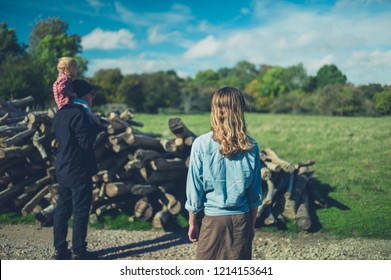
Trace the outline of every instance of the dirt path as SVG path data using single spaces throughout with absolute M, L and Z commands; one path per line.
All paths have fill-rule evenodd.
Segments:
M 294 234 L 268 233 L 257 232 L 253 244 L 253 259 L 282 260 L 321 260 L 325 259 L 334 260 L 391 260 L 391 240 L 347 239 L 338 240 L 330 236 L 320 233 L 310 234 L 306 233 Z M 158 231 L 140 231 L 106 230 L 89 229 L 88 238 L 88 247 L 99 254 L 102 259 L 142 259 L 146 260 L 175 259 L 183 260 L 194 259 L 196 246 L 188 242 L 187 237 L 181 234 Z M 0 259 L 4 260 L 9 259 L 20 260 L 49 259 L 53 253 L 52 240 L 52 228 L 38 228 L 34 225 L 0 225 Z

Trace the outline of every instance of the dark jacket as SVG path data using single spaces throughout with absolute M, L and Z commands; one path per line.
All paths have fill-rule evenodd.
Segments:
M 93 146 L 95 140 L 98 132 L 98 126 L 92 123 L 85 109 L 80 105 L 71 103 L 61 108 L 56 114 L 53 121 L 53 126 L 58 144 L 56 163 L 56 174 L 59 185 L 70 187 L 76 187 L 91 182 L 91 177 L 98 172 Z

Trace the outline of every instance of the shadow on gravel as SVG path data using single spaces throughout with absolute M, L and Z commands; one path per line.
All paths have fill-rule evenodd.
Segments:
M 109 260 L 120 259 L 152 252 L 167 249 L 171 247 L 183 244 L 189 243 L 187 236 L 181 234 L 175 233 L 169 233 L 165 235 L 154 239 L 153 239 L 116 247 L 114 247 L 97 251 L 93 251 L 103 260 Z

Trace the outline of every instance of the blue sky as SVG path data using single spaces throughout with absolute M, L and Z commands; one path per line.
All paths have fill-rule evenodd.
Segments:
M 103 68 L 120 68 L 123 74 L 136 73 L 173 69 L 181 76 L 193 76 L 200 70 L 234 66 L 239 60 L 246 60 L 256 64 L 278 65 L 285 67 L 302 62 L 309 75 L 314 75 L 323 64 L 336 64 L 347 76 L 349 81 L 357 85 L 372 83 L 391 84 L 391 0 L 297 0 L 293 1 L 273 0 L 176 0 L 119 0 L 115 1 L 91 0 L 66 1 L 44 0 L 0 0 L 0 22 L 8 22 L 8 28 L 15 28 L 19 42 L 27 43 L 29 34 L 37 20 L 56 16 L 69 23 L 68 34 L 79 34 L 82 38 L 83 54 L 89 61 L 87 76 L 91 76 L 97 70 Z

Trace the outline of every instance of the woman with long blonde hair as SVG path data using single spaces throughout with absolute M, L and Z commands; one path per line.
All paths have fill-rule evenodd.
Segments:
M 232 87 L 223 87 L 213 94 L 211 105 L 211 131 L 196 138 L 192 147 L 186 187 L 187 200 L 185 206 L 189 213 L 189 229 L 188 234 L 190 241 L 198 243 L 196 259 L 251 259 L 252 245 L 257 209 L 261 202 L 262 196 L 261 189 L 259 148 L 255 140 L 247 135 L 244 113 L 246 109 L 245 99 L 241 91 Z M 199 212 L 206 214 L 202 220 L 201 230 L 199 228 L 196 219 Z

